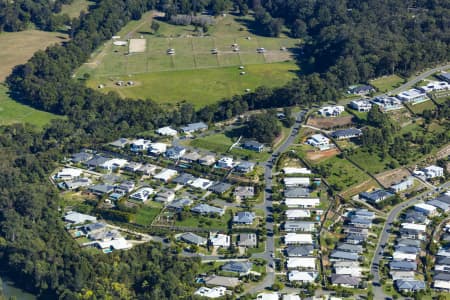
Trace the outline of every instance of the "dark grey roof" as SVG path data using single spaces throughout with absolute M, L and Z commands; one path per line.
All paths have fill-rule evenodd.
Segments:
M 191 205 L 194 202 L 190 199 L 186 198 L 182 199 L 178 199 L 171 202 L 166 206 L 171 209 L 180 210 L 187 206 Z
M 409 223 L 423 223 L 427 220 L 427 216 L 423 213 L 415 210 L 409 209 L 411 210 L 406 211 L 403 216 L 403 220 Z
M 182 173 L 181 175 L 172 180 L 172 182 L 179 184 L 185 185 L 192 181 L 196 179 L 196 177 L 190 174 L 186 173 Z
M 390 265 L 391 270 L 415 270 L 417 269 L 417 265 L 416 262 L 406 261 L 392 261 L 391 260 Z
M 371 219 L 375 217 L 375 213 L 366 209 L 358 209 L 353 212 L 353 214 L 361 218 L 369 218 Z
M 364 241 L 366 240 L 367 236 L 362 234 L 352 233 L 351 233 L 346 236 L 346 240 Z
M 243 212 L 239 212 L 233 217 L 233 221 L 234 223 L 238 223 L 251 224 L 253 221 L 255 217 L 255 214 L 252 212 L 245 211 Z
M 450 257 L 442 256 L 437 256 L 436 258 L 436 262 L 435 265 L 450 265 Z
M 97 223 L 88 224 L 84 226 L 85 231 L 90 232 L 103 229 L 107 227 L 106 226 L 104 223 L 97 222 Z
M 187 125 L 186 126 L 181 128 L 181 129 L 186 132 L 190 132 L 206 129 L 209 127 L 203 122 L 199 122 L 195 123 L 191 123 Z
M 191 211 L 201 214 L 206 214 L 215 213 L 220 214 L 220 215 L 224 213 L 224 209 L 220 208 L 206 204 L 198 204 L 191 209 Z
M 331 136 L 335 138 L 350 137 L 356 136 L 360 136 L 362 133 L 363 132 L 359 129 L 355 128 L 348 128 L 350 129 L 345 129 L 337 130 L 331 133 Z
M 350 220 L 352 224 L 357 224 L 368 225 L 372 224 L 372 221 L 369 219 L 365 218 L 361 218 L 357 216 L 352 216 Z
M 445 194 L 443 194 L 438 197 L 434 199 L 445 203 L 450 204 L 450 196 Z
M 416 291 L 425 289 L 425 284 L 423 281 L 417 280 L 406 280 L 400 279 L 395 281 L 396 287 L 400 290 L 409 290 Z
M 448 82 L 450 82 L 450 73 L 442 73 L 438 75 L 439 78 Z
M 99 184 L 89 187 L 89 190 L 95 193 L 103 194 L 112 192 L 114 190 L 114 186 L 106 184 Z
M 237 170 L 247 171 L 246 170 L 254 168 L 255 164 L 255 163 L 247 161 L 243 161 L 239 163 L 236 167 Z
M 311 192 L 309 188 L 298 187 L 296 188 L 290 188 L 285 190 L 284 192 L 284 196 L 287 198 L 294 198 L 309 197 Z
M 368 193 L 367 192 L 363 192 L 359 194 L 360 196 L 361 197 L 368 200 L 369 201 L 374 202 L 378 202 L 384 199 L 394 196 L 394 194 L 388 191 L 380 189 L 381 190 L 376 190 L 372 192 Z
M 71 161 L 75 163 L 84 162 L 89 160 L 94 156 L 90 153 L 84 152 L 80 152 L 72 155 L 71 160 Z
M 399 245 L 395 246 L 395 251 L 401 252 L 402 253 L 415 254 L 419 253 L 420 249 L 421 248 L 410 246 L 397 246 Z
M 103 164 L 107 161 L 111 159 L 102 156 L 96 155 L 98 156 L 95 156 L 91 159 L 86 162 L 86 165 L 93 167 L 97 167 Z
M 397 245 L 407 246 L 411 246 L 420 247 L 421 242 L 419 240 L 409 239 L 400 239 L 397 241 Z
M 243 148 L 254 150 L 258 150 L 258 151 L 264 147 L 264 145 L 256 141 L 252 140 L 247 140 L 249 141 L 246 141 L 242 144 Z
M 444 211 L 448 211 L 450 208 L 450 204 L 442 201 L 436 200 L 438 199 L 435 199 L 428 201 L 425 203 L 433 206 Z
M 312 245 L 290 245 L 286 248 L 286 252 L 287 256 L 291 257 L 304 256 L 308 256 L 313 252 L 314 248 Z
M 238 237 L 238 245 L 243 246 L 256 246 L 257 244 L 257 237 L 255 233 L 240 233 Z
M 111 146 L 118 147 L 122 148 L 129 143 L 129 140 L 125 138 L 119 138 L 119 139 L 110 143 Z
M 349 90 L 350 92 L 355 94 L 364 93 L 368 93 L 375 90 L 374 89 L 372 86 L 368 85 L 358 85 L 358 86 L 350 88 Z
M 357 245 L 344 243 L 340 243 L 336 248 L 338 250 L 342 251 L 358 253 L 362 253 L 363 251 L 364 250 L 362 245 Z
M 347 275 L 332 274 L 331 279 L 332 284 L 343 285 L 357 286 L 360 284 L 361 280 L 359 277 L 354 277 Z
M 356 253 L 349 252 L 343 251 L 335 250 L 330 254 L 330 258 L 336 259 L 340 259 L 351 260 L 355 261 L 359 259 L 359 255 Z
M 246 273 L 250 271 L 253 265 L 251 262 L 231 261 L 224 264 L 221 269 L 224 271 L 240 273 Z
M 284 224 L 284 229 L 287 230 L 294 230 L 305 231 L 309 231 L 312 225 L 314 228 L 315 222 L 307 221 L 286 221 Z
M 206 244 L 207 240 L 207 239 L 195 234 L 190 232 L 186 232 L 180 236 L 180 239 L 188 243 L 199 245 L 201 245 Z
M 229 190 L 232 186 L 231 184 L 223 182 L 219 182 L 219 183 L 214 184 L 210 187 L 207 189 L 213 192 L 218 194 L 222 194 Z
M 435 280 L 450 281 L 450 273 L 442 272 L 438 272 L 440 273 L 436 273 L 433 277 L 434 281 Z

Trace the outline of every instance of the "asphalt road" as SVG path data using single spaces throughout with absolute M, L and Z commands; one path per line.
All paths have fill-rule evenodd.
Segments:
M 392 229 L 392 222 L 396 220 L 401 211 L 408 207 L 413 205 L 422 200 L 430 191 L 429 190 L 412 198 L 405 202 L 399 204 L 392 209 L 388 215 L 378 242 L 374 256 L 372 262 L 370 271 L 373 276 L 374 290 L 375 295 L 375 299 L 385 299 L 386 296 L 379 285 L 380 284 L 379 267 L 379 263 L 383 256 L 384 246 L 388 241 L 391 229 Z M 450 187 L 450 182 L 448 182 L 438 187 L 444 188 L 444 190 Z

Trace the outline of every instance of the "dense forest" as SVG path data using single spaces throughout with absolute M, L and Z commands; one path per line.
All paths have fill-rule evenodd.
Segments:
M 90 12 L 70 21 L 70 42 L 38 52 L 26 64 L 16 67 L 7 82 L 14 98 L 33 107 L 67 116 L 66 120 L 53 121 L 42 133 L 23 125 L 3 127 L 0 133 L 0 245 L 0 260 L 21 285 L 40 294 L 42 299 L 88 299 L 109 298 L 132 299 L 184 299 L 193 288 L 191 284 L 198 267 L 197 261 L 182 259 L 155 245 L 142 245 L 130 251 L 106 256 L 81 252 L 64 231 L 58 211 L 60 203 L 56 191 L 48 185 L 47 176 L 53 166 L 64 154 L 111 140 L 120 135 L 130 135 L 167 124 L 175 125 L 197 120 L 213 121 L 220 120 L 254 109 L 281 107 L 297 104 L 309 105 L 335 99 L 348 84 L 367 80 L 371 77 L 398 72 L 409 74 L 430 64 L 449 59 L 449 2 L 442 0 L 420 1 L 374 0 L 358 1 L 300 0 L 244 1 L 212 0 L 208 1 L 122 0 L 101 0 Z M 254 26 L 267 35 L 276 35 L 282 23 L 290 29 L 291 34 L 305 39 L 305 45 L 297 50 L 298 60 L 305 72 L 286 86 L 273 89 L 262 87 L 249 94 L 234 97 L 196 111 L 187 102 L 169 112 L 148 99 L 133 101 L 122 99 L 115 93 L 105 95 L 84 86 L 83 82 L 71 79 L 73 71 L 88 59 L 89 54 L 131 20 L 139 19 L 144 11 L 157 8 L 172 14 L 195 14 L 207 9 L 216 14 L 230 8 L 235 8 L 240 14 L 247 14 L 251 8 L 258 14 Z M 54 11 L 53 1 L 27 1 L 17 9 L 13 7 L 23 1 L 0 1 L 0 25 L 5 30 L 21 30 L 29 21 L 44 29 L 51 28 L 36 19 L 41 14 L 28 8 L 37 3 L 43 4 L 45 11 Z M 380 122 L 382 130 L 393 130 L 375 111 L 369 122 Z M 376 147 L 375 133 L 374 138 L 363 141 L 367 147 Z M 438 112 L 448 117 L 448 110 Z

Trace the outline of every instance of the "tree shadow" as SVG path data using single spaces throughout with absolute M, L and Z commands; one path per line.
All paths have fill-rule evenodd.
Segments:
M 225 132 L 224 134 L 228 137 L 234 139 L 234 138 L 236 139 L 240 137 L 240 136 L 244 136 L 244 137 L 248 136 L 248 133 L 247 128 L 244 124 L 244 126 L 234 128 Z

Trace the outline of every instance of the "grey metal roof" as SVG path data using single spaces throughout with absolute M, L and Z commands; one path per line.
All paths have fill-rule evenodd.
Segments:
M 190 174 L 186 173 L 182 173 L 181 175 L 172 180 L 172 182 L 179 184 L 185 185 L 192 181 L 196 179 L 196 177 Z
M 214 184 L 210 187 L 207 189 L 213 192 L 218 194 L 222 194 L 229 190 L 232 186 L 231 184 L 223 182 L 219 182 L 219 183 Z
M 233 218 L 233 222 L 236 223 L 243 223 L 247 224 L 252 223 L 255 217 L 255 214 L 252 212 L 245 211 L 243 212 L 238 212 Z
M 362 134 L 362 132 L 360 129 L 354 128 L 348 128 L 350 129 L 345 129 L 337 130 L 331 133 L 332 136 L 336 138 L 354 136 L 358 136 Z
M 400 279 L 395 281 L 396 287 L 400 290 L 409 290 L 416 291 L 425 289 L 425 284 L 423 281 L 417 280 L 406 280 Z
M 344 275 L 334 274 L 331 276 L 331 280 L 332 284 L 343 285 L 357 286 L 360 284 L 361 280 L 359 277 L 355 277 L 348 275 Z
M 436 199 L 435 199 L 428 201 L 425 203 L 433 206 L 444 211 L 448 211 L 450 208 L 450 204 Z
M 223 214 L 223 212 L 224 212 L 222 208 L 220 208 L 206 204 L 198 204 L 191 209 L 191 211 L 202 214 L 207 214 L 214 213 Z
M 192 123 L 188 124 L 184 127 L 180 128 L 184 131 L 187 132 L 192 132 L 204 129 L 206 129 L 209 127 L 203 122 L 199 122 L 195 123 Z
M 231 261 L 224 264 L 221 269 L 224 271 L 240 273 L 246 273 L 250 271 L 253 265 L 251 262 Z
M 190 199 L 186 198 L 182 199 L 178 199 L 171 202 L 166 206 L 169 208 L 179 210 L 179 209 L 183 209 L 183 207 L 188 206 L 194 202 Z
M 296 198 L 309 197 L 311 192 L 309 188 L 298 187 L 296 188 L 290 188 L 285 190 L 284 192 L 284 196 L 287 198 Z
M 436 258 L 436 262 L 435 265 L 450 265 L 450 257 L 442 256 L 437 256 Z
M 200 245 L 206 244 L 207 240 L 207 239 L 195 234 L 190 232 L 186 232 L 180 236 L 180 240 L 181 239 L 186 242 L 193 244 Z
M 247 161 L 243 161 L 239 163 L 236 168 L 239 170 L 245 170 L 254 168 L 255 164 L 255 163 Z
M 393 270 L 416 270 L 417 268 L 417 264 L 416 262 L 406 261 L 391 261 L 390 264 L 390 268 Z
M 363 251 L 364 250 L 362 245 L 357 245 L 345 243 L 341 243 L 335 248 L 341 251 L 349 252 L 362 253 Z
M 397 246 L 399 245 L 395 246 L 395 251 L 403 253 L 414 254 L 416 254 L 420 252 L 420 248 L 411 246 Z
M 359 259 L 359 255 L 356 253 L 349 252 L 343 251 L 335 250 L 330 254 L 330 258 L 339 259 L 351 260 L 355 261 Z
M 354 224 L 361 224 L 368 225 L 372 224 L 372 221 L 370 219 L 362 218 L 361 218 L 357 216 L 353 216 L 351 219 L 351 223 Z
M 114 186 L 106 184 L 96 184 L 98 185 L 91 186 L 90 185 L 89 190 L 95 193 L 99 193 L 103 194 L 112 192 L 114 190 Z
M 83 162 L 90 160 L 93 156 L 91 153 L 84 152 L 80 152 L 72 155 L 71 160 L 71 161 L 76 163 Z
M 304 256 L 308 256 L 313 252 L 314 248 L 312 245 L 290 245 L 286 248 L 286 252 L 287 256 L 292 257 Z
M 287 230 L 296 230 L 309 231 L 312 226 L 314 229 L 315 222 L 307 221 L 286 221 L 284 225 L 284 229 Z
M 411 246 L 420 247 L 421 242 L 419 240 L 409 239 L 401 239 L 397 241 L 397 245 L 407 246 Z
M 438 272 L 440 273 L 436 273 L 433 277 L 434 280 L 437 280 L 450 281 L 450 273 L 442 272 Z
M 358 209 L 353 212 L 353 214 L 361 218 L 373 218 L 375 217 L 375 213 L 366 209 Z
M 257 244 L 257 237 L 255 233 L 240 233 L 238 237 L 238 244 L 241 246 L 256 246 Z
M 372 192 L 369 193 L 365 192 L 360 193 L 360 197 L 361 197 L 368 200 L 368 201 L 377 202 L 384 199 L 394 196 L 394 194 L 388 191 L 380 189 L 381 190 L 376 190 Z
M 90 166 L 97 167 L 103 164 L 109 160 L 111 159 L 101 156 L 94 156 L 94 157 L 86 162 L 87 165 Z

